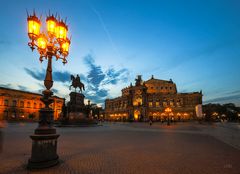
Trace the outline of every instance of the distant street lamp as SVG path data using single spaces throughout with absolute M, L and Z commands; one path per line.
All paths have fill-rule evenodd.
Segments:
M 63 20 L 57 20 L 53 15 L 49 15 L 46 19 L 47 31 L 41 33 L 41 21 L 34 12 L 33 15 L 28 15 L 27 19 L 28 25 L 28 34 L 30 41 L 28 44 L 33 51 L 36 47 L 40 55 L 39 59 L 42 63 L 44 57 L 48 62 L 44 84 L 46 88 L 43 92 L 43 96 L 41 100 L 46 106 L 39 111 L 39 124 L 35 131 L 34 135 L 30 136 L 32 140 L 32 152 L 31 157 L 28 162 L 28 168 L 32 169 L 39 168 L 44 168 L 52 166 L 58 164 L 57 145 L 57 140 L 59 136 L 56 132 L 56 130 L 53 126 L 53 109 L 48 106 L 53 102 L 53 97 L 52 99 L 53 92 L 50 90 L 53 85 L 52 72 L 52 58 L 55 56 L 57 60 L 60 59 L 62 60 L 63 64 L 67 63 L 66 57 L 68 56 L 69 51 L 70 41 L 67 36 L 68 28 Z
M 169 127 L 170 123 L 170 119 L 169 116 L 172 111 L 172 109 L 168 107 L 168 108 L 165 109 L 165 113 L 166 112 L 168 116 L 167 124 Z

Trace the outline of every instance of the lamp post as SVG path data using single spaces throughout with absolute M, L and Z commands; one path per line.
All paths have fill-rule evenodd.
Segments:
M 168 115 L 168 119 L 167 123 L 168 127 L 170 124 L 170 120 L 169 115 L 172 111 L 172 109 L 168 107 L 168 108 L 165 109 L 165 111 Z
M 57 146 L 57 140 L 59 136 L 56 132 L 56 130 L 53 126 L 53 116 L 54 110 L 49 106 L 53 101 L 51 87 L 53 86 L 52 71 L 52 58 L 55 57 L 62 60 L 63 64 L 67 63 L 66 57 L 68 56 L 69 51 L 70 41 L 67 37 L 67 33 L 68 29 L 67 25 L 61 20 L 57 20 L 53 15 L 49 15 L 46 19 L 47 31 L 41 33 L 41 21 L 34 12 L 33 15 L 28 15 L 27 19 L 28 25 L 28 34 L 30 41 L 28 45 L 32 50 L 32 52 L 36 47 L 40 56 L 39 60 L 42 62 L 44 58 L 48 61 L 44 83 L 46 89 L 42 92 L 43 96 L 41 100 L 46 106 L 39 111 L 39 122 L 38 126 L 35 130 L 34 135 L 30 136 L 32 140 L 32 150 L 31 157 L 28 162 L 28 168 L 32 169 L 36 169 L 50 167 L 58 163 Z

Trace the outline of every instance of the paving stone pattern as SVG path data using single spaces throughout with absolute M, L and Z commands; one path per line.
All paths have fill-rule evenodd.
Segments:
M 32 123 L 11 123 L 1 130 L 2 140 L 2 149 L 0 153 L 0 173 L 5 174 L 13 174 L 18 173 L 23 174 L 27 173 L 40 174 L 59 174 L 63 173 L 70 174 L 229 174 L 240 174 L 240 150 L 216 137 L 211 134 L 213 128 L 208 125 L 201 125 L 194 123 L 185 123 L 168 126 L 157 123 L 150 126 L 145 123 L 103 123 L 103 126 L 93 127 L 57 128 L 57 132 L 61 135 L 58 142 L 58 153 L 61 160 L 59 165 L 48 169 L 28 171 L 26 168 L 27 161 L 30 156 L 31 148 L 31 140 L 29 137 L 37 125 Z M 218 126 L 213 127 L 215 131 L 223 129 Z

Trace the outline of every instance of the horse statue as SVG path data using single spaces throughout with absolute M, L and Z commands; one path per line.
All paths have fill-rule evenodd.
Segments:
M 81 82 L 79 75 L 76 76 L 76 79 L 72 74 L 71 76 L 72 84 L 71 84 L 69 89 L 71 90 L 71 87 L 74 87 L 75 88 L 75 92 L 76 92 L 76 88 L 79 88 L 80 89 L 79 93 L 80 91 L 82 94 L 82 90 L 86 91 L 85 90 L 84 84 Z

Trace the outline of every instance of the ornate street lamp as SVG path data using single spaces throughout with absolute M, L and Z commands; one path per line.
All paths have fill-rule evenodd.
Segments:
M 165 109 L 165 113 L 166 112 L 168 116 L 168 120 L 167 124 L 169 127 L 170 123 L 170 119 L 169 116 L 172 111 L 172 109 L 168 107 L 168 108 Z
M 53 15 L 46 17 L 47 31 L 41 33 L 41 21 L 34 12 L 33 15 L 28 15 L 27 21 L 28 23 L 28 34 L 30 41 L 28 44 L 33 51 L 36 47 L 40 55 L 40 63 L 45 58 L 48 62 L 44 84 L 46 88 L 43 92 L 43 96 L 41 100 L 46 106 L 39 111 L 39 124 L 35 131 L 34 135 L 30 136 L 32 140 L 32 152 L 31 157 L 28 162 L 28 168 L 32 169 L 39 168 L 44 168 L 52 166 L 58 164 L 57 145 L 57 140 L 59 136 L 56 132 L 56 130 L 53 126 L 53 116 L 54 110 L 48 106 L 53 102 L 51 87 L 53 86 L 52 71 L 52 58 L 55 57 L 62 60 L 63 64 L 67 63 L 66 57 L 67 57 L 69 52 L 70 40 L 67 36 L 68 28 L 66 24 L 62 21 L 56 19 Z

